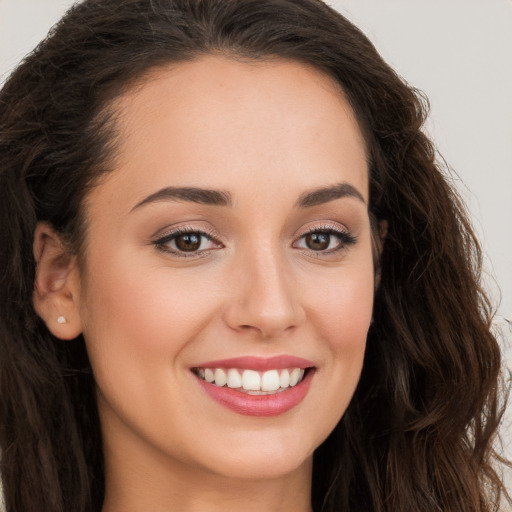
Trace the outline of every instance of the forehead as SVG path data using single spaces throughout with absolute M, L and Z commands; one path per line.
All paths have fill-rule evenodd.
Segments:
M 115 170 L 109 179 L 122 187 L 129 180 L 132 189 L 125 192 L 133 205 L 143 195 L 165 186 L 197 186 L 226 189 L 258 187 L 264 177 L 271 184 L 276 177 L 281 177 L 273 186 L 286 184 L 298 190 L 348 180 L 367 198 L 367 169 L 365 144 L 354 114 L 340 87 L 333 79 L 313 68 L 300 63 L 280 60 L 262 61 L 239 61 L 223 57 L 207 56 L 196 60 L 154 70 L 138 85 L 119 97 L 112 105 L 116 112 L 119 144 Z

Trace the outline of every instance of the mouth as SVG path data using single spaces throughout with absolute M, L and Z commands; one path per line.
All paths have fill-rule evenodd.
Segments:
M 295 407 L 305 398 L 316 369 L 313 362 L 287 355 L 270 358 L 245 357 L 204 363 L 191 369 L 198 382 L 210 398 L 236 413 L 251 416 L 274 416 L 282 414 Z
M 251 395 L 265 395 L 279 393 L 284 391 L 301 383 L 305 375 L 311 368 L 292 367 L 283 369 L 271 369 L 263 372 L 250 369 L 228 368 L 193 368 L 192 372 L 199 378 L 218 387 L 226 387 L 244 393 Z

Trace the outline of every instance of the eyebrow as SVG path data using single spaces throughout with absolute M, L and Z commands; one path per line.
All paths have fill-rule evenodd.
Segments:
M 199 204 L 219 206 L 232 206 L 232 198 L 230 193 L 226 191 L 210 189 L 205 189 L 197 187 L 174 187 L 170 186 L 161 189 L 145 198 L 132 208 L 132 211 L 144 205 L 156 202 L 172 200 L 177 201 L 193 202 Z M 359 191 L 353 186 L 345 182 L 338 184 L 319 188 L 302 194 L 298 199 L 295 206 L 299 208 L 306 208 L 320 205 L 340 198 L 349 197 L 355 198 L 366 204 L 365 200 Z
M 353 186 L 345 182 L 330 186 L 328 186 L 316 189 L 309 192 L 306 192 L 300 196 L 296 203 L 296 207 L 301 208 L 306 208 L 320 205 L 340 198 L 349 197 L 355 198 L 366 204 L 366 202 L 361 193 Z
M 230 206 L 232 203 L 231 194 L 225 191 L 199 188 L 195 187 L 166 187 L 150 195 L 137 204 L 132 211 L 142 206 L 150 203 L 170 200 L 191 202 L 208 205 L 225 206 Z

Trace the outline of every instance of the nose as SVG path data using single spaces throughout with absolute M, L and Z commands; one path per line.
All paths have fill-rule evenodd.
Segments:
M 278 255 L 279 251 L 265 250 L 244 259 L 233 276 L 233 280 L 229 285 L 233 291 L 225 311 L 225 320 L 229 327 L 239 332 L 249 332 L 257 335 L 265 339 L 275 338 L 284 333 L 295 329 L 304 321 L 305 313 L 299 298 L 299 288 L 294 280 L 286 261 Z

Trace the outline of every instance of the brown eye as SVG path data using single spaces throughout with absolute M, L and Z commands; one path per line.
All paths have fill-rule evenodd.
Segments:
M 320 251 L 328 249 L 330 244 L 331 239 L 331 235 L 327 233 L 318 232 L 314 233 L 310 233 L 305 236 L 305 243 L 308 248 L 315 251 Z
M 346 249 L 357 242 L 355 237 L 347 231 L 326 226 L 303 234 L 293 245 L 293 247 L 302 249 L 325 255 L 334 254 L 343 249 Z
M 199 250 L 201 243 L 201 235 L 194 233 L 188 233 L 177 236 L 174 240 L 177 249 L 181 251 L 187 252 L 191 252 Z
M 201 231 L 176 231 L 165 236 L 155 241 L 154 244 L 157 248 L 167 253 L 177 256 L 197 256 L 201 254 L 205 254 L 210 250 L 224 247 L 210 235 Z

